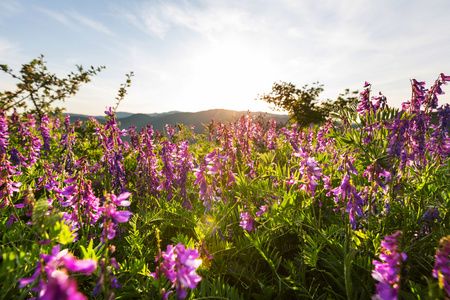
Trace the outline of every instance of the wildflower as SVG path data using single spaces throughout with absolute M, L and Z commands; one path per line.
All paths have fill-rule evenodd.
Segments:
M 432 225 L 436 222 L 434 221 L 442 222 L 442 220 L 439 215 L 439 210 L 436 206 L 436 208 L 429 208 L 429 210 L 425 212 L 425 213 L 420 221 L 420 223 L 424 223 L 418 235 L 419 239 L 424 237 L 429 234 L 432 230 Z
M 112 107 L 106 107 L 106 109 L 108 109 L 103 112 L 108 116 L 114 116 L 114 112 L 112 111 Z
M 78 260 L 66 249 L 60 251 L 60 245 L 53 246 L 51 255 L 41 254 L 42 261 L 44 265 L 41 264 L 41 260 L 38 261 L 36 270 L 32 277 L 19 280 L 19 288 L 22 288 L 33 282 L 40 276 L 39 285 L 32 289 L 32 291 L 37 291 L 40 299 L 87 299 L 84 295 L 78 292 L 75 278 L 70 278 L 66 271 L 82 273 L 89 275 L 93 273 L 97 266 L 97 262 L 92 259 Z
M 318 184 L 317 181 L 322 175 L 321 171 L 323 170 L 319 167 L 319 163 L 314 159 L 315 158 L 309 157 L 307 159 L 302 161 L 301 164 L 300 171 L 303 175 L 303 182 L 305 182 L 300 185 L 300 190 L 303 190 L 309 192 L 313 197 L 315 192 L 315 188 Z
M 360 219 L 363 215 L 362 210 L 363 201 L 360 194 L 356 190 L 356 189 L 350 182 L 348 174 L 345 174 L 344 178 L 343 178 L 340 186 L 332 190 L 332 191 L 335 196 L 335 202 L 339 204 L 339 200 L 343 201 L 347 200 L 346 207 L 346 211 L 349 215 L 352 229 L 356 229 L 356 221 L 355 212 Z
M 49 151 L 50 153 L 50 140 L 51 142 L 49 123 L 50 125 L 50 121 L 48 117 L 49 116 L 44 115 L 41 120 L 40 128 L 41 134 L 43 138 L 44 146 L 43 144 L 43 149 L 47 151 L 47 156 Z
M 9 145 L 8 140 L 9 136 L 8 129 L 8 125 L 6 117 L 3 111 L 0 111 L 0 153 L 6 154 L 8 145 Z
M 93 294 L 91 295 L 95 296 L 99 294 L 101 290 L 102 286 L 104 286 L 105 274 L 106 271 L 106 277 L 107 281 L 109 284 L 109 286 L 115 289 L 118 289 L 122 287 L 118 282 L 113 270 L 110 266 L 105 267 L 105 259 L 103 258 L 100 262 L 101 267 L 97 283 L 95 287 L 94 286 Z M 109 260 L 114 269 L 118 270 L 120 268 L 115 258 L 113 257 L 109 259 Z M 114 293 L 110 293 L 108 299 L 114 299 Z
M 257 212 L 256 213 L 256 214 L 259 218 L 262 214 L 267 212 L 267 205 L 262 205 L 264 206 L 260 206 L 260 208 L 261 210 Z
M 9 228 L 13 223 L 13 222 L 18 221 L 17 217 L 14 216 L 14 214 L 10 214 L 10 218 L 7 223 L 6 223 Z
M 435 256 L 436 260 L 433 270 L 433 277 L 438 279 L 440 288 L 445 290 L 448 296 L 450 296 L 450 236 L 446 236 L 448 237 L 444 237 L 440 240 L 439 247 L 436 252 Z
M 245 212 L 240 214 L 240 217 L 242 221 L 240 222 L 240 226 L 244 229 L 248 231 L 256 230 L 255 229 L 255 225 L 253 217 L 251 216 L 249 212 Z
M 155 273 L 149 274 L 156 279 L 159 279 L 160 274 L 163 274 L 173 283 L 172 288 L 174 288 L 175 286 L 178 299 L 183 299 L 187 296 L 186 288 L 194 289 L 201 280 L 202 278 L 196 274 L 196 269 L 202 264 L 202 260 L 197 258 L 200 256 L 197 249 L 186 249 L 183 244 L 180 243 L 174 247 L 173 245 L 167 245 L 167 251 L 161 253 L 161 257 L 157 257 L 156 261 L 161 258 L 165 259 L 156 270 Z M 162 289 L 161 293 L 165 298 L 170 292 L 166 293 L 166 291 Z
M 358 103 L 358 107 L 356 111 L 360 113 L 361 115 L 365 115 L 368 113 L 369 113 L 374 110 L 373 104 L 372 103 L 370 99 L 370 89 L 371 85 L 367 82 L 366 81 L 364 86 L 365 90 L 364 91 L 360 93 L 361 98 L 362 98 L 360 102 Z
M 385 170 L 377 163 L 373 163 L 367 167 L 365 173 L 364 171 L 363 177 L 367 177 L 369 182 L 375 181 L 377 183 L 375 186 L 374 192 L 378 192 L 378 187 L 380 187 L 385 191 L 387 191 L 387 187 L 386 183 L 390 181 L 392 176 L 391 173 Z M 384 182 L 383 182 L 380 177 L 382 176 L 385 178 Z
M 118 211 L 116 206 L 121 206 L 126 207 L 130 205 L 130 202 L 127 200 L 132 193 L 126 192 L 118 196 L 112 194 L 108 194 L 107 199 L 104 206 L 97 209 L 105 213 L 105 222 L 103 234 L 101 240 L 105 235 L 109 241 L 114 238 L 116 231 L 116 227 L 118 223 L 123 223 L 127 222 L 133 213 L 126 210 Z
M 22 155 L 15 147 L 12 147 L 10 151 L 10 160 L 16 165 L 21 165 L 26 166 L 27 164 L 26 162 L 27 158 Z
M 406 260 L 406 254 L 400 252 L 399 242 L 402 235 L 402 231 L 397 231 L 394 235 L 386 236 L 384 241 L 381 242 L 382 252 L 379 256 L 383 262 L 375 260 L 373 262 L 375 268 L 372 273 L 372 277 L 379 282 L 376 286 L 376 293 L 371 299 L 396 300 L 398 297 L 400 274 L 399 276 L 401 262 Z

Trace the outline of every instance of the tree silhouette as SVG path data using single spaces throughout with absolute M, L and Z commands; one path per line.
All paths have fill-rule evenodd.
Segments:
M 321 85 L 317 82 L 310 87 L 306 85 L 299 89 L 293 83 L 279 82 L 274 82 L 271 93 L 268 94 L 258 95 L 257 100 L 262 100 L 274 105 L 274 110 L 281 111 L 288 111 L 291 120 L 297 123 L 300 127 L 304 127 L 314 123 L 319 123 L 325 120 L 327 113 L 319 104 L 318 96 L 323 90 L 323 85 Z
M 36 116 L 40 121 L 43 115 L 53 115 L 61 113 L 64 109 L 50 106 L 56 101 L 64 101 L 67 97 L 75 95 L 81 84 L 90 82 L 90 77 L 96 74 L 106 67 L 101 66 L 96 68 L 91 66 L 89 70 L 84 70 L 82 66 L 77 66 L 77 73 L 72 72 L 64 78 L 58 78 L 55 74 L 48 72 L 45 61 L 43 60 L 44 56 L 42 55 L 38 58 L 33 60 L 29 63 L 23 64 L 18 76 L 6 65 L 0 65 L 0 70 L 8 74 L 15 79 L 19 81 L 16 91 L 8 91 L 0 92 L 0 111 L 7 111 L 18 108 L 22 108 L 28 112 Z M 31 101 L 32 109 L 27 109 Z

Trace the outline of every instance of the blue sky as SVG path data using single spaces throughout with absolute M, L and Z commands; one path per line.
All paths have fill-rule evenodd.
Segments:
M 378 0 L 370 1 L 277 0 L 149 1 L 64 1 L 0 0 L 0 62 L 18 71 L 21 65 L 43 54 L 49 70 L 63 76 L 75 70 L 76 63 L 85 67 L 105 65 L 105 69 L 80 89 L 79 93 L 62 104 L 68 112 L 101 115 L 106 106 L 114 106 L 117 91 L 128 72 L 135 71 L 128 97 L 120 104 L 119 111 L 150 113 L 176 110 L 183 111 L 197 111 L 218 108 L 258 111 L 271 111 L 264 102 L 254 100 L 258 94 L 270 92 L 273 83 L 281 80 L 293 83 L 299 87 L 318 81 L 325 85 L 321 99 L 334 99 L 347 88 L 361 90 L 365 80 L 372 84 L 374 93 L 383 92 L 391 106 L 398 106 L 411 96 L 410 79 L 425 80 L 430 87 L 441 72 L 450 76 L 450 34 L 449 30 L 450 0 L 406 1 Z M 0 90 L 12 89 L 14 81 L 0 73 Z M 450 88 L 445 85 L 441 102 L 450 103 Z

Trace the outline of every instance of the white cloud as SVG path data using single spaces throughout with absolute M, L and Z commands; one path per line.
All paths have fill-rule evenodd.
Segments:
M 210 38 L 215 38 L 217 34 L 225 32 L 231 32 L 258 31 L 258 23 L 248 12 L 234 8 L 211 4 L 205 8 L 201 8 L 197 6 L 193 6 L 186 2 L 179 4 L 168 2 L 161 2 L 157 4 L 149 4 L 145 3 L 132 6 L 127 9 L 121 8 L 115 8 L 125 19 L 138 28 L 152 35 L 163 39 L 169 31 L 175 28 L 186 28 Z
M 13 15 L 23 10 L 23 6 L 17 1 L 0 1 L 0 17 L 4 16 Z
M 36 7 L 36 9 L 42 12 L 53 19 L 69 27 L 73 30 L 79 30 L 81 24 L 89 28 L 108 35 L 114 35 L 104 24 L 97 20 L 92 19 L 82 15 L 76 11 L 64 12 L 47 9 L 40 7 Z
M 20 46 L 15 43 L 11 42 L 8 40 L 0 37 L 0 62 L 5 63 L 11 68 L 14 68 L 18 66 L 22 63 L 25 58 L 24 53 L 23 55 L 23 50 Z
M 62 12 L 58 12 L 40 7 L 36 7 L 36 9 L 42 12 L 53 19 L 63 24 L 71 27 L 73 26 L 70 21 L 68 17 L 64 14 Z
M 113 35 L 112 33 L 105 25 L 98 21 L 87 17 L 80 14 L 76 12 L 75 12 L 68 13 L 69 16 L 77 21 L 90 28 L 95 30 L 109 35 Z

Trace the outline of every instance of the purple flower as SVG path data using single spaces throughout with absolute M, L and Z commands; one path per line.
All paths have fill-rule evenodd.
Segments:
M 6 225 L 10 227 L 13 223 L 14 222 L 19 220 L 12 214 L 10 214 L 10 218 L 7 223 L 8 224 Z
M 8 123 L 4 112 L 2 111 L 0 111 L 0 154 L 6 154 L 8 145 L 9 145 L 8 140 L 9 136 L 8 129 Z
M 105 114 L 109 116 L 113 116 L 114 114 L 114 112 L 113 112 L 111 107 L 108 108 L 107 106 L 107 110 L 104 111 Z
M 242 221 L 240 222 L 240 226 L 244 229 L 248 231 L 250 231 L 255 230 L 255 226 L 253 217 L 251 216 L 249 212 L 245 212 L 240 214 L 240 217 Z
M 267 205 L 264 205 L 260 207 L 261 210 L 257 212 L 256 213 L 256 214 L 259 218 L 262 214 L 267 212 Z
M 32 277 L 19 280 L 19 288 L 22 288 L 35 281 L 43 271 L 46 273 L 46 279 L 40 278 L 38 286 L 32 289 L 33 291 L 37 291 L 40 299 L 87 299 L 84 295 L 77 291 L 77 287 L 76 280 L 69 277 L 66 270 L 73 272 L 83 273 L 89 275 L 93 273 L 97 267 L 97 263 L 94 259 L 79 260 L 74 257 L 67 249 L 60 251 L 60 245 L 56 245 L 52 250 L 51 255 L 41 254 L 42 261 L 44 262 L 44 265 L 41 264 L 41 260 L 38 261 L 36 270 Z
M 319 166 L 319 164 L 315 159 L 311 157 L 307 157 L 306 159 L 301 162 L 300 172 L 304 175 L 303 176 L 302 181 L 305 182 L 300 185 L 300 190 L 303 190 L 309 192 L 313 197 L 315 192 L 315 188 L 318 184 L 317 180 L 321 179 L 322 174 L 322 170 Z
M 436 206 L 436 208 L 429 208 L 425 213 L 420 221 L 420 223 L 424 223 L 417 237 L 419 239 L 423 238 L 424 237 L 432 232 L 432 224 L 436 222 L 434 221 L 442 222 L 442 220 L 439 215 L 439 210 Z
M 406 260 L 406 254 L 400 252 L 399 242 L 402 236 L 402 231 L 397 231 L 394 235 L 386 236 L 384 241 L 381 242 L 382 254 L 379 255 L 381 262 L 376 260 L 373 261 L 375 268 L 372 273 L 372 277 L 379 282 L 376 286 L 376 293 L 371 299 L 396 300 L 398 297 L 400 274 L 400 270 L 401 262 Z
M 367 82 L 366 81 L 364 86 L 365 90 L 364 91 L 360 93 L 361 99 L 361 100 L 358 104 L 357 113 L 358 111 L 361 115 L 365 115 L 375 110 L 372 103 L 370 99 L 370 89 L 371 85 Z
M 56 270 L 48 277 L 48 281 L 42 288 L 39 292 L 39 299 L 52 300 L 62 299 L 63 300 L 84 300 L 88 298 L 77 290 L 77 284 L 75 279 L 69 277 L 67 273 L 63 270 Z
M 436 260 L 433 270 L 433 277 L 438 279 L 440 288 L 445 290 L 448 296 L 450 296 L 450 236 L 446 236 L 448 237 L 444 237 L 440 240 L 439 247 L 436 252 L 435 256 Z
M 47 156 L 48 154 L 49 151 L 50 153 L 50 140 L 51 142 L 49 123 L 50 125 L 50 121 L 48 117 L 49 116 L 44 115 L 41 120 L 40 129 L 44 144 L 43 147 L 43 149 L 47 151 Z
M 105 221 L 103 234 L 101 238 L 102 240 L 106 235 L 106 238 L 110 240 L 114 238 L 116 231 L 116 227 L 118 223 L 124 223 L 129 221 L 129 219 L 133 213 L 126 210 L 118 211 L 116 205 L 129 206 L 130 202 L 126 200 L 132 193 L 125 192 L 118 196 L 112 194 L 108 194 L 105 203 L 103 207 L 99 207 L 98 211 L 104 212 L 106 220 Z
M 22 288 L 35 281 L 41 272 L 41 262 L 42 261 L 38 260 L 36 268 L 36 270 L 32 276 L 32 277 L 29 278 L 19 279 L 19 288 Z
M 384 191 L 388 191 L 387 190 L 386 182 L 387 183 L 391 180 L 391 173 L 385 170 L 383 170 L 381 166 L 377 163 L 372 163 L 374 164 L 369 165 L 363 175 L 363 177 L 367 177 L 369 182 L 375 181 L 378 185 L 375 185 L 374 192 L 378 192 L 378 187 L 381 187 Z M 382 182 L 380 177 L 384 177 L 385 178 L 385 182 Z
M 129 211 L 116 211 L 115 207 L 111 206 L 110 205 L 107 211 L 108 215 L 115 221 L 118 223 L 123 223 L 128 222 L 128 221 L 130 217 L 133 213 Z
M 332 191 L 335 196 L 335 202 L 338 203 L 341 201 L 345 202 L 347 199 L 346 207 L 346 211 L 349 215 L 351 225 L 352 229 L 356 229 L 356 220 L 355 213 L 360 219 L 363 215 L 362 211 L 363 201 L 361 197 L 360 193 L 357 192 L 355 187 L 351 183 L 348 174 L 345 174 L 340 186 L 332 190 Z
M 118 196 L 116 196 L 113 194 L 110 195 L 112 201 L 115 205 L 119 206 L 126 207 L 130 206 L 131 202 L 127 200 L 131 195 L 132 194 L 128 192 L 124 192 Z
M 83 273 L 88 275 L 92 274 L 95 270 L 97 266 L 97 262 L 93 259 L 81 260 L 76 259 L 67 249 L 60 251 L 60 244 L 53 247 L 51 255 L 41 254 L 41 256 L 45 263 L 45 269 L 50 271 L 55 270 L 59 267 L 62 266 L 66 267 L 69 271 L 74 272 L 78 272 Z
M 155 272 L 150 274 L 155 280 L 159 279 L 159 275 L 163 274 L 173 283 L 172 288 L 175 287 L 178 299 L 182 299 L 186 297 L 187 293 L 185 289 L 187 288 L 194 289 L 201 280 L 202 278 L 196 274 L 196 269 L 202 264 L 202 260 L 198 258 L 200 256 L 197 249 L 186 249 L 183 244 L 179 243 L 175 247 L 171 245 L 167 245 L 167 251 L 161 253 L 161 257 L 163 260 L 157 268 Z M 162 290 L 160 294 L 164 297 L 170 293 L 170 292 L 166 294 L 166 290 Z M 159 258 L 157 256 L 156 262 Z
M 100 262 L 101 268 L 96 286 L 94 287 L 93 294 L 91 295 L 95 296 L 99 294 L 103 285 L 106 283 L 104 281 L 105 277 L 105 273 L 106 271 L 106 275 L 107 283 L 109 283 L 109 286 L 115 289 L 117 289 L 121 288 L 121 286 L 118 282 L 113 270 L 109 267 L 105 267 L 105 259 L 103 258 Z M 113 256 L 109 261 L 114 268 L 115 270 L 119 269 L 117 262 Z M 108 297 L 108 299 L 114 299 L 114 293 L 110 293 Z

